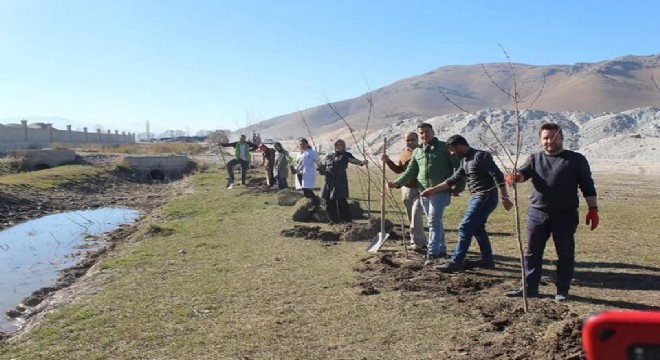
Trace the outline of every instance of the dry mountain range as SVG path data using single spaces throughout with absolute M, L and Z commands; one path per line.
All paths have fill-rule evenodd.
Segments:
M 549 112 L 575 111 L 599 115 L 603 113 L 624 111 L 647 106 L 660 106 L 660 54 L 648 56 L 628 56 L 596 63 L 579 63 L 572 65 L 560 65 L 538 66 L 522 64 L 514 64 L 519 92 L 526 102 L 531 102 L 540 91 L 541 95 L 533 105 L 533 109 Z M 370 119 L 369 105 L 365 95 L 331 104 L 353 128 L 363 130 L 369 117 L 369 128 L 377 131 L 405 119 L 418 118 L 425 119 L 446 114 L 459 113 L 458 109 L 443 98 L 442 93 L 446 94 L 463 107 L 472 111 L 487 109 L 510 109 L 511 104 L 507 96 L 494 85 L 491 79 L 504 89 L 512 89 L 513 78 L 509 63 L 493 63 L 483 65 L 445 66 L 424 74 L 401 80 L 371 92 L 373 111 Z M 253 125 L 264 137 L 281 138 L 292 138 L 308 135 L 298 112 L 276 117 Z M 325 104 L 302 111 L 315 136 L 325 134 L 341 134 L 347 125 Z

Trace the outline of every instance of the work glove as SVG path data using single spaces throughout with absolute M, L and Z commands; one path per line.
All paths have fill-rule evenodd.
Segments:
M 514 176 L 510 175 L 508 175 L 505 177 L 505 181 L 506 185 L 510 187 L 515 183 L 524 181 L 524 177 L 522 174 L 518 173 L 517 172 Z
M 593 230 L 597 228 L 599 224 L 599 217 L 598 210 L 596 209 L 590 209 L 587 214 L 586 217 L 586 225 L 590 225 L 591 223 L 591 230 Z

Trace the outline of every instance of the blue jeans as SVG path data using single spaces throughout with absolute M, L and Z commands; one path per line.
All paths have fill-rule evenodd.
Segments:
M 558 258 L 556 270 L 556 285 L 558 293 L 568 292 L 574 271 L 575 243 L 574 235 L 579 222 L 577 210 L 550 213 L 529 207 L 527 214 L 527 248 L 525 256 L 525 268 L 528 291 L 537 293 L 542 273 L 542 264 L 544 251 L 547 240 L 552 236 Z
M 450 192 L 447 191 L 443 192 L 438 192 L 426 197 L 421 197 L 422 201 L 422 206 L 427 217 L 429 229 L 428 250 L 428 258 L 435 258 L 442 254 L 446 255 L 447 251 L 445 239 L 445 234 L 442 220 L 445 207 L 448 206 L 451 200 L 451 196 Z
M 485 227 L 489 216 L 496 208 L 498 203 L 498 193 L 490 191 L 488 194 L 481 198 L 473 196 L 469 199 L 465 214 L 459 226 L 458 233 L 458 241 L 456 245 L 452 259 L 455 263 L 460 264 L 466 257 L 473 235 L 476 239 L 478 244 L 484 261 L 493 261 L 493 255 L 490 241 Z

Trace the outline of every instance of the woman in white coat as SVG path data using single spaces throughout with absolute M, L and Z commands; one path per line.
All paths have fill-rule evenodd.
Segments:
M 296 189 L 302 189 L 304 196 L 311 199 L 315 205 L 319 205 L 319 198 L 314 194 L 313 189 L 315 187 L 316 179 L 317 166 L 319 162 L 318 155 L 315 150 L 310 147 L 306 138 L 301 138 L 298 143 L 300 152 L 296 160 Z

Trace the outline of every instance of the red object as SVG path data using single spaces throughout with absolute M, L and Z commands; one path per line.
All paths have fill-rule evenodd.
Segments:
M 591 230 L 593 230 L 597 228 L 599 224 L 599 217 L 598 210 L 594 209 L 590 209 L 592 210 L 589 210 L 586 216 L 586 225 L 592 224 L 591 225 Z
M 508 187 L 512 186 L 514 182 L 514 179 L 511 175 L 507 175 L 505 178 L 505 182 Z M 524 177 L 522 174 L 518 173 L 516 173 L 515 176 L 515 182 L 522 182 L 524 181 Z
M 611 311 L 598 314 L 587 319 L 582 330 L 582 341 L 588 360 L 617 359 L 630 359 L 639 360 L 660 359 L 660 311 Z

